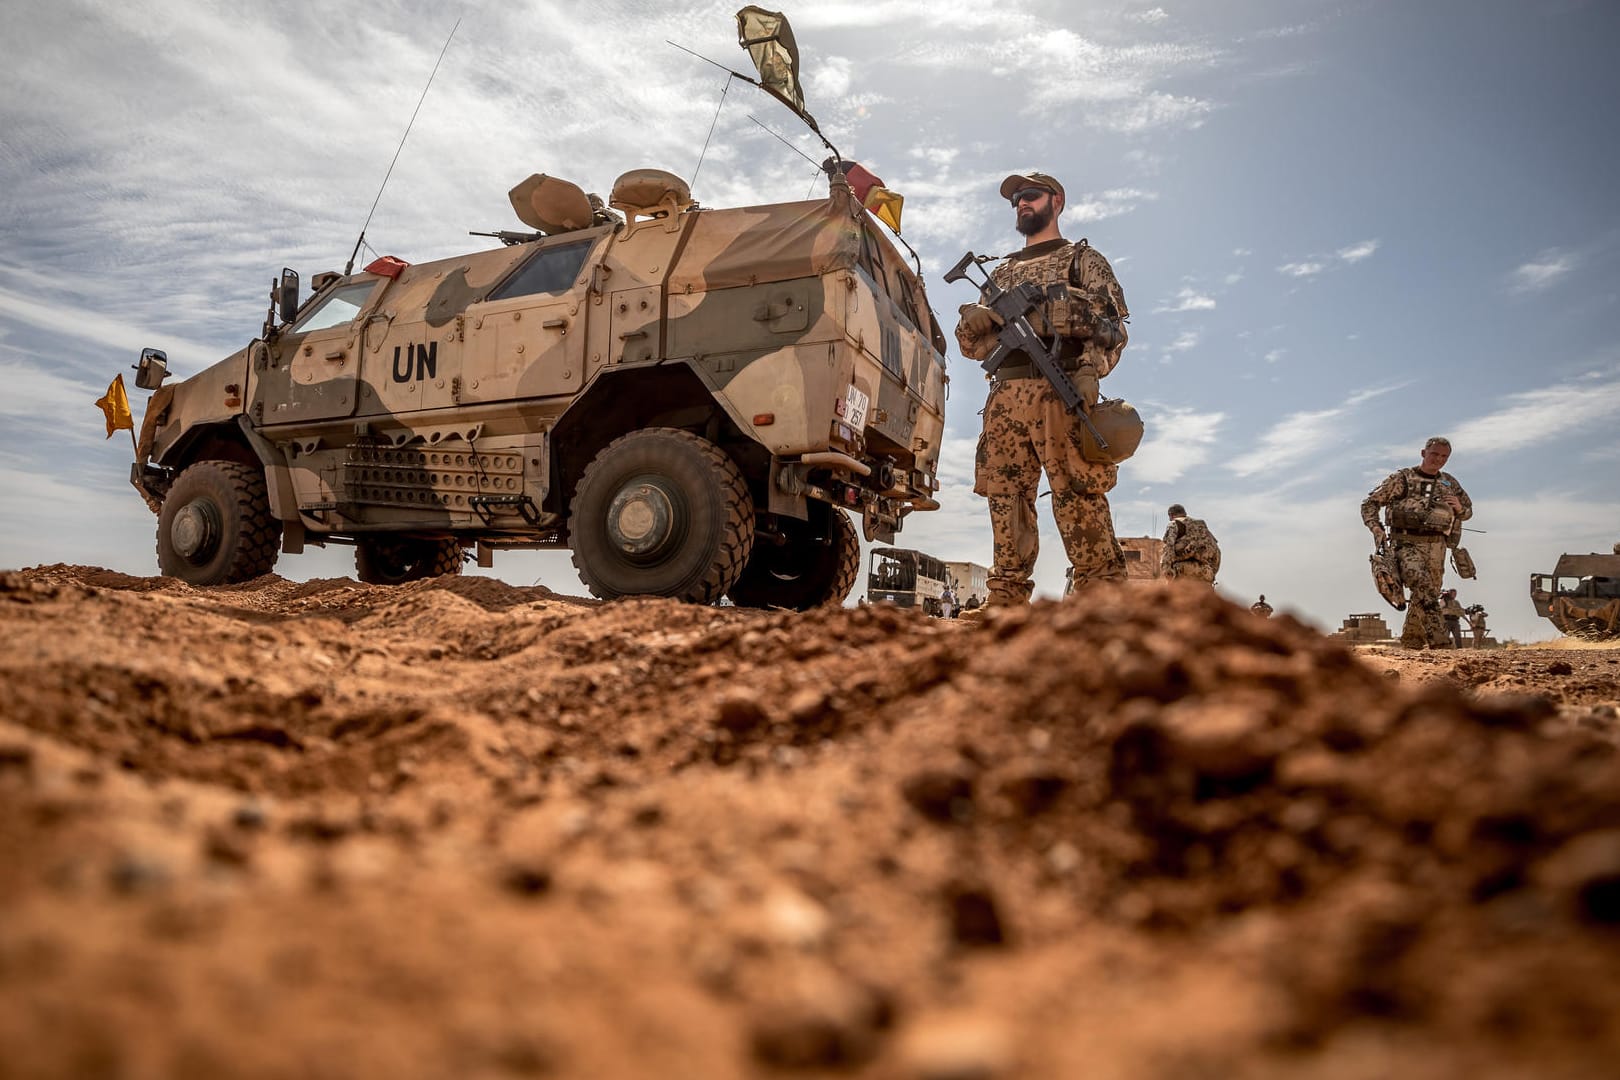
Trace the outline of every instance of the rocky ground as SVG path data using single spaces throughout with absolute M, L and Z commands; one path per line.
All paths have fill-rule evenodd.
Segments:
M 96 1077 L 721 1077 L 842 1075 L 910 1078 L 1601 1076 L 1620 1058 L 1620 649 L 1578 646 L 1412 654 L 1342 648 L 1287 618 L 1262 621 L 1202 590 L 1137 585 L 962 624 L 880 607 L 775 614 L 643 600 L 601 604 L 469 577 L 385 589 L 342 580 L 204 588 L 59 565 L 0 576 L 0 1075 Z

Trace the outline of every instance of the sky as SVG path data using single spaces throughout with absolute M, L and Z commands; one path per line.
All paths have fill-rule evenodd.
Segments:
M 1245 605 L 1257 596 L 1328 631 L 1350 613 L 1379 611 L 1399 623 L 1372 588 L 1358 503 L 1385 474 L 1416 462 L 1428 435 L 1450 436 L 1452 471 L 1475 500 L 1467 543 L 1481 576 L 1458 584 L 1461 602 L 1485 604 L 1496 636 L 1532 642 L 1557 634 L 1529 605 L 1527 579 L 1566 552 L 1608 551 L 1620 534 L 1620 3 L 1603 0 L 1205 0 L 1191 2 L 871 0 L 787 7 L 800 46 L 807 107 L 831 141 L 905 197 L 904 236 L 920 255 L 931 303 L 948 331 L 972 289 L 940 278 L 965 250 L 1006 254 L 1021 243 L 997 187 L 1007 173 L 1034 168 L 1058 176 L 1069 194 L 1060 226 L 1111 259 L 1132 311 L 1130 344 L 1103 390 L 1140 408 L 1148 435 L 1111 496 L 1120 535 L 1159 535 L 1172 501 L 1208 523 L 1224 550 L 1219 590 Z M 506 191 L 535 171 L 606 193 L 620 172 L 652 166 L 682 175 L 705 206 L 795 201 L 826 189 L 810 162 L 826 152 L 784 106 L 667 42 L 749 72 L 730 4 L 374 1 L 360 8 L 199 0 L 19 1 L 0 6 L 0 569 L 65 562 L 154 575 L 155 520 L 128 483 L 128 434 L 108 440 L 94 400 L 151 345 L 185 378 L 256 337 L 278 269 L 341 269 L 375 200 L 365 250 L 420 262 L 482 248 L 468 230 L 518 229 Z M 912 515 L 897 542 L 955 560 L 990 562 L 989 514 L 970 486 L 986 383 L 952 346 L 940 512 Z M 495 577 L 582 593 L 566 552 L 497 554 Z M 349 548 L 282 556 L 276 572 L 293 579 L 353 575 Z M 1038 596 L 1059 592 L 1065 560 L 1044 500 Z

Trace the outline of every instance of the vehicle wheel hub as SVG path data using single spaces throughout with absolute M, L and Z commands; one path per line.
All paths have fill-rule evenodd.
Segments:
M 195 500 L 179 510 L 173 519 L 171 531 L 171 539 L 174 550 L 183 557 L 193 562 L 205 562 L 217 548 L 220 534 L 220 519 L 217 509 L 207 500 Z
M 668 493 L 652 482 L 638 481 L 626 485 L 615 497 L 608 510 L 608 530 L 613 544 L 627 555 L 640 559 L 652 558 L 668 547 L 674 536 L 674 508 Z

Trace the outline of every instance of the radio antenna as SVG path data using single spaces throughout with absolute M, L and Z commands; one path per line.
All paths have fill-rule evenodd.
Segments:
M 351 273 L 356 256 L 365 240 L 366 231 L 378 205 L 418 114 L 451 41 L 459 26 L 461 19 L 458 17 L 443 46 L 395 153 L 352 251 L 344 270 L 344 277 Z

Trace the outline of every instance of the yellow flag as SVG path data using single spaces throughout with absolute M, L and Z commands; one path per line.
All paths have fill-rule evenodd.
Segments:
M 121 372 L 109 386 L 105 396 L 97 400 L 96 404 L 105 414 L 107 438 L 111 438 L 115 431 L 121 429 L 134 430 L 132 414 Z
M 901 231 L 900 224 L 903 205 L 903 196 L 882 186 L 874 186 L 866 194 L 863 201 L 864 207 L 886 224 L 898 235 Z

